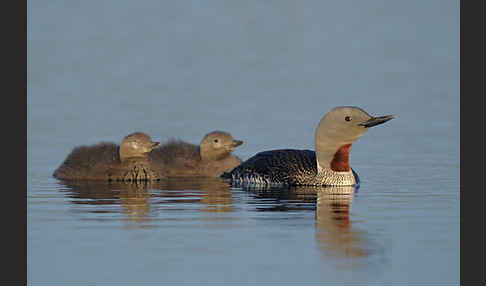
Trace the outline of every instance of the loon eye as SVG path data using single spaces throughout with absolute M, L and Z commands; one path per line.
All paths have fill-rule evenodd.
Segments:
M 345 121 L 349 121 L 347 122 L 351 121 L 351 117 L 350 116 L 346 116 L 345 119 Z

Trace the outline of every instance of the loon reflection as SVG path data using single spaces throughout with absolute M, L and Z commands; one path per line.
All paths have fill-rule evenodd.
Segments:
M 72 198 L 71 203 L 75 205 L 91 205 L 95 207 L 75 209 L 80 212 L 101 213 L 119 212 L 122 216 L 122 220 L 144 227 L 150 227 L 165 220 L 170 212 L 171 220 L 180 218 L 178 213 L 184 214 L 195 210 L 204 213 L 234 213 L 229 216 L 203 216 L 199 219 L 209 220 L 232 219 L 241 216 L 236 213 L 235 204 L 242 203 L 234 200 L 234 192 L 227 181 L 217 178 L 174 178 L 155 182 L 147 181 L 127 183 L 121 182 L 61 182 L 68 188 L 65 192 L 67 197 Z M 352 186 L 330 187 L 308 186 L 291 187 L 270 189 L 246 188 L 242 190 L 250 193 L 252 198 L 244 203 L 255 206 L 255 211 L 271 211 L 288 212 L 311 211 L 315 213 L 315 234 L 316 244 L 321 253 L 328 257 L 361 258 L 370 255 L 370 243 L 364 231 L 354 227 L 350 216 L 350 208 L 356 190 Z
M 366 249 L 368 248 L 366 236 L 364 232 L 352 226 L 352 222 L 350 218 L 350 211 L 352 200 L 357 190 L 352 186 L 293 186 L 295 187 L 278 188 L 280 187 L 250 188 L 246 187 L 245 189 L 253 193 L 257 198 L 266 202 L 262 207 L 257 206 L 257 211 L 284 211 L 315 210 L 316 236 L 316 241 L 319 248 L 326 256 L 336 257 L 353 258 L 366 257 L 369 253 Z M 274 203 L 268 203 L 268 199 L 273 199 Z
M 228 182 L 220 178 L 204 177 L 172 177 L 158 183 L 157 185 L 159 189 L 169 191 L 158 194 L 160 197 L 171 198 L 170 202 L 188 202 L 187 198 L 194 198 L 193 202 L 198 202 L 206 207 L 200 209 L 201 212 L 212 212 L 216 213 L 229 212 L 233 212 L 233 203 L 230 185 Z M 182 198 L 182 200 L 178 200 L 177 198 Z
M 350 218 L 350 210 L 353 197 L 353 191 L 347 194 L 335 189 L 351 188 L 353 187 L 332 187 L 318 192 L 316 216 L 316 238 L 319 246 L 328 256 L 339 257 L 339 256 L 356 258 L 368 256 L 367 245 L 365 237 L 365 233 L 361 230 L 352 227 L 352 222 Z
M 61 184 L 68 188 L 64 190 L 67 197 L 71 198 L 72 205 L 92 205 L 96 207 L 76 209 L 78 212 L 101 213 L 112 213 L 114 212 L 122 214 L 122 220 L 131 223 L 142 223 L 149 222 L 150 218 L 149 214 L 151 209 L 149 200 L 152 195 L 148 192 L 151 182 L 147 181 L 121 182 L 89 181 L 70 181 L 60 180 Z M 121 206 L 118 208 L 101 208 L 96 206 L 103 206 L 116 205 Z
M 118 212 L 124 215 L 123 220 L 138 223 L 148 222 L 152 219 L 157 219 L 157 215 L 153 211 L 159 209 L 161 204 L 165 205 L 170 204 L 201 204 L 200 212 L 233 212 L 231 189 L 229 183 L 219 178 L 199 178 L 174 178 L 163 180 L 158 182 L 150 181 L 118 182 L 90 181 L 72 181 L 60 180 L 61 184 L 68 188 L 65 191 L 67 197 L 72 198 L 71 203 L 75 205 L 119 205 L 119 208 L 89 208 L 79 210 L 94 213 L 101 213 Z

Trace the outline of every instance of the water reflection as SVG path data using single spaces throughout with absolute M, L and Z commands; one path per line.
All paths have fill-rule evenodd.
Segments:
M 241 204 L 241 201 L 234 201 L 232 190 L 227 182 L 218 178 L 173 178 L 155 182 L 62 182 L 67 188 L 67 197 L 72 198 L 71 203 L 75 205 L 90 205 L 95 207 L 81 209 L 81 211 L 93 213 L 119 213 L 124 221 L 150 228 L 149 221 L 151 225 L 160 224 L 165 220 L 178 221 L 188 219 L 192 221 L 203 220 L 216 221 L 222 219 L 234 219 L 238 214 L 227 216 L 223 214 L 235 212 L 235 205 Z M 252 194 L 252 198 L 243 203 L 253 205 L 256 211 L 289 212 L 288 216 L 284 215 L 286 222 L 293 217 L 291 212 L 310 211 L 315 212 L 315 238 L 318 249 L 327 258 L 343 258 L 350 261 L 368 257 L 372 253 L 369 241 L 364 231 L 354 227 L 350 215 L 351 204 L 356 190 L 352 187 L 293 187 L 289 188 L 243 189 Z M 200 213 L 221 213 L 222 215 L 200 216 Z
M 248 203 L 255 204 L 258 211 L 297 211 L 310 210 L 314 211 L 316 208 L 316 202 L 317 194 L 316 190 L 312 188 L 302 187 L 265 187 L 261 188 L 255 187 L 243 187 L 244 190 L 253 193 L 256 200 Z
M 112 182 L 90 181 L 60 181 L 61 185 L 68 188 L 64 190 L 67 197 L 72 198 L 71 204 L 78 205 L 106 206 L 81 209 L 76 211 L 92 213 L 110 213 L 117 212 L 123 215 L 123 221 L 135 223 L 145 223 L 150 221 L 152 217 L 157 217 L 153 213 L 153 209 L 163 205 L 179 204 L 182 210 L 197 209 L 202 212 L 216 213 L 233 212 L 232 196 L 229 184 L 218 178 L 175 178 L 154 182 L 149 181 L 133 182 Z M 109 209 L 110 205 L 114 207 Z
M 201 203 L 200 210 L 202 212 L 233 212 L 233 203 L 231 189 L 229 183 L 219 178 L 193 177 L 189 178 L 181 177 L 174 177 L 158 182 L 157 189 L 161 190 L 170 191 L 157 194 L 162 198 L 172 198 L 171 202 L 188 202 L 187 198 L 194 198 L 193 202 Z M 181 201 L 174 198 L 178 198 L 185 199 Z
M 350 211 L 352 200 L 354 195 L 352 191 L 347 194 L 343 192 L 337 192 L 336 188 L 353 188 L 351 187 L 332 187 L 318 190 L 316 214 L 316 238 L 319 246 L 327 256 L 337 257 L 356 258 L 366 257 L 368 254 L 366 250 L 367 247 L 366 242 L 365 233 L 353 227 L 350 218 Z
M 350 217 L 350 210 L 353 197 L 357 190 L 353 187 L 323 187 L 303 186 L 301 187 L 279 188 L 267 188 L 263 189 L 253 188 L 245 188 L 250 192 L 254 193 L 258 201 L 255 202 L 259 211 L 286 211 L 315 210 L 316 234 L 316 241 L 319 248 L 325 256 L 331 257 L 350 258 L 366 258 L 369 254 L 369 246 L 367 241 L 365 232 L 353 227 Z
M 149 214 L 151 209 L 149 200 L 152 195 L 148 191 L 151 185 L 151 182 L 112 182 L 90 181 L 60 181 L 67 189 L 67 197 L 72 198 L 71 203 L 75 205 L 114 205 L 116 209 L 100 208 L 89 208 L 84 211 L 91 213 L 104 213 L 117 212 L 124 214 L 123 219 L 128 222 L 138 223 L 147 222 L 150 220 Z

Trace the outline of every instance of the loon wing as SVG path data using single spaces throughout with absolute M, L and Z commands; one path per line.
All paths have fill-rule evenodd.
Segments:
M 293 185 L 301 178 L 313 176 L 317 173 L 317 169 L 315 152 L 310 150 L 279 149 L 281 150 L 274 150 L 261 152 L 250 158 L 228 173 L 224 174 L 223 177 L 230 178 L 237 183 L 264 184 L 274 184 Z

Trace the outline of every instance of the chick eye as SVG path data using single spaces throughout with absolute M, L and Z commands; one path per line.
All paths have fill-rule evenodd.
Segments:
M 214 139 L 214 142 L 217 143 L 220 141 L 218 139 Z
M 345 119 L 345 121 L 349 121 L 347 122 L 351 121 L 351 117 L 350 116 L 346 116 Z

